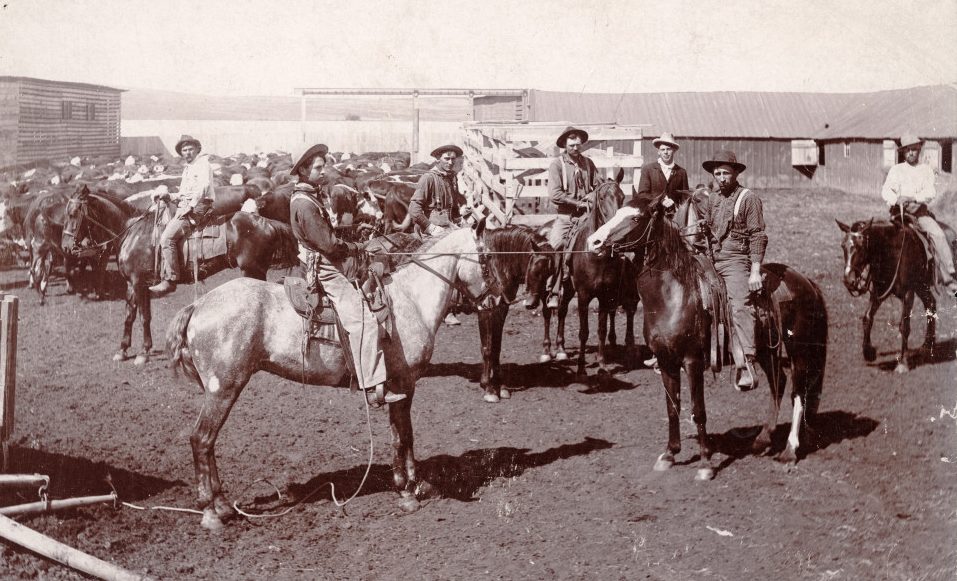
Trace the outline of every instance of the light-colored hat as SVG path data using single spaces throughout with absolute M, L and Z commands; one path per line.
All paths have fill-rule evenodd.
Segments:
M 899 150 L 905 149 L 915 145 L 923 145 L 924 141 L 912 134 L 906 134 L 900 138 L 901 144 Z
M 672 133 L 666 132 L 658 138 L 652 141 L 653 146 L 656 148 L 663 144 L 669 145 L 676 150 L 680 149 L 680 147 L 676 141 Z

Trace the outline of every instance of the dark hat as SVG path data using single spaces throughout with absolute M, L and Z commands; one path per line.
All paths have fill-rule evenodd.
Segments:
M 571 135 L 576 134 L 580 136 L 583 144 L 589 140 L 589 134 L 584 130 L 573 127 L 567 127 L 556 140 L 556 145 L 560 148 L 565 148 L 566 141 Z
M 323 157 L 324 159 L 328 152 L 328 147 L 324 144 L 316 144 L 307 149 L 289 171 L 290 175 L 297 175 L 302 167 L 311 162 L 314 157 Z
M 447 145 L 443 145 L 433 150 L 430 155 L 434 158 L 438 159 L 440 157 L 446 152 L 450 151 L 455 153 L 460 158 L 464 153 L 462 149 L 455 145 L 449 144 Z
M 198 149 L 202 149 L 201 143 L 196 139 L 189 135 L 183 134 L 179 140 L 176 144 L 174 148 L 177 154 L 181 156 L 181 149 L 184 145 L 189 144 L 195 145 Z
M 717 166 L 724 165 L 728 165 L 738 172 L 742 172 L 746 169 L 745 165 L 738 162 L 734 153 L 728 150 L 723 150 L 714 154 L 711 160 L 703 162 L 702 167 L 709 173 L 713 173 L 713 171 Z

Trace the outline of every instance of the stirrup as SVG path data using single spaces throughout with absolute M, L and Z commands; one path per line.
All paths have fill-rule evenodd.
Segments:
M 380 407 L 385 404 L 389 404 L 404 400 L 408 396 L 405 394 L 399 394 L 391 392 L 386 393 L 385 387 L 385 383 L 381 383 L 373 389 L 367 389 L 363 390 L 365 394 L 368 403 L 375 407 Z
M 736 389 L 743 392 L 755 389 L 759 384 L 752 360 L 746 357 L 745 362 L 745 368 L 736 368 L 735 378 L 735 382 L 734 384 Z M 751 380 L 750 382 L 743 381 L 744 377 L 743 371 L 746 371 Z

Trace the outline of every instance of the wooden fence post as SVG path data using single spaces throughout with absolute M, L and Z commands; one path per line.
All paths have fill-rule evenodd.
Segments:
M 2 446 L 2 471 L 6 473 L 8 466 L 8 440 L 14 428 L 14 413 L 16 369 L 17 330 L 18 318 L 18 297 L 14 295 L 0 295 L 0 446 Z

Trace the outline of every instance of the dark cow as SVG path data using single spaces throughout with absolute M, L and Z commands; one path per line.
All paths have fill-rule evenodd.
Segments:
M 402 182 L 397 182 L 386 180 L 375 180 L 367 183 L 367 192 L 378 200 L 383 212 L 384 232 L 389 233 L 394 231 L 401 232 L 410 232 L 412 228 L 411 216 L 408 212 L 409 203 L 416 188 L 414 184 Z

